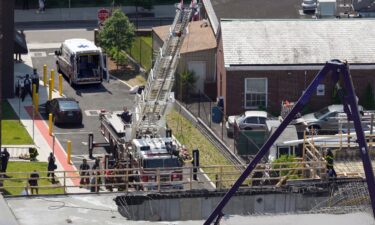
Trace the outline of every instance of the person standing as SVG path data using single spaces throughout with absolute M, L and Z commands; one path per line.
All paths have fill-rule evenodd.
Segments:
M 39 76 L 37 72 L 37 70 L 35 67 L 33 70 L 33 73 L 31 77 L 32 82 L 33 86 L 35 83 L 36 89 L 36 93 L 38 93 L 39 87 Z
M 336 178 L 337 176 L 337 175 L 334 168 L 334 159 L 332 151 L 329 149 L 328 149 L 326 154 L 325 159 L 327 163 L 327 169 L 328 175 L 331 179 L 331 177 Z
M 4 148 L 3 152 L 1 152 L 2 157 L 1 158 L 1 172 L 4 173 L 5 173 L 7 169 L 7 165 L 10 157 L 9 151 L 8 153 L 7 148 Z M 4 176 L 6 176 L 5 174 Z
M 131 113 L 129 112 L 127 107 L 124 107 L 123 110 L 124 111 L 120 114 L 117 115 L 120 116 L 123 122 L 126 123 L 131 123 Z
M 80 182 L 81 187 L 80 185 L 81 188 L 82 186 L 83 185 L 89 184 L 90 179 L 89 178 L 90 173 L 89 175 L 90 166 L 88 164 L 86 159 L 83 159 L 83 161 L 81 165 L 80 166 L 80 170 L 79 172 L 81 177 Z
M 32 83 L 29 77 L 29 73 L 28 75 L 27 73 L 24 81 L 24 84 L 22 92 L 22 96 L 21 97 L 23 102 L 27 94 L 30 94 L 31 98 L 32 96 L 31 87 L 31 83 Z
M 38 191 L 38 183 L 39 175 L 37 171 L 35 169 L 30 175 L 30 177 L 28 181 L 30 186 L 31 192 L 31 194 L 34 194 L 34 190 L 37 195 L 39 194 Z
M 50 175 L 52 179 L 51 180 L 51 181 L 53 185 L 56 181 L 55 180 L 55 176 L 54 171 L 57 167 L 55 163 L 55 158 L 52 152 L 51 152 L 48 158 L 48 170 L 47 177 L 50 177 Z
M 37 13 L 44 13 L 45 11 L 45 0 L 40 0 L 38 1 L 39 5 L 39 9 L 38 7 Z

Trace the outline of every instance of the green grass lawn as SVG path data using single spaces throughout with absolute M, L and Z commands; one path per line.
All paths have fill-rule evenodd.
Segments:
M 7 101 L 3 101 L 2 104 L 3 113 L 3 117 L 1 122 L 2 128 L 2 144 L 6 145 L 10 144 L 15 145 L 34 144 L 33 143 L 32 139 L 26 130 L 23 126 L 19 121 L 17 116 L 10 105 Z
M 139 36 L 141 37 L 136 37 L 134 41 L 131 49 L 129 53 L 133 58 L 147 70 L 151 69 L 152 63 L 152 37 L 150 36 Z
M 167 121 L 168 125 L 172 130 L 174 136 L 178 139 L 180 143 L 185 145 L 190 151 L 190 154 L 193 149 L 199 148 L 200 153 L 200 164 L 202 167 L 207 166 L 219 166 L 225 165 L 229 166 L 234 165 L 222 155 L 201 132 L 194 127 L 193 124 L 176 111 L 172 110 L 167 116 Z M 212 169 L 206 168 L 204 170 L 210 178 L 211 180 L 215 180 L 215 174 L 219 172 L 218 168 Z M 237 171 L 235 175 L 229 175 L 225 176 L 225 179 L 238 179 Z M 225 174 L 226 173 L 231 173 L 234 171 L 233 167 L 227 167 L 223 170 Z M 224 184 L 225 187 L 229 187 L 234 181 L 229 181 Z
M 12 161 L 8 163 L 7 171 L 7 175 L 11 178 L 23 178 L 23 180 L 8 180 L 4 181 L 4 195 L 20 195 L 24 188 L 27 184 L 27 178 L 29 177 L 29 173 L 34 170 L 39 171 L 47 171 L 47 162 L 12 162 Z M 60 184 L 53 184 L 49 181 L 47 179 L 39 179 L 38 184 L 40 186 L 51 186 L 52 188 L 39 188 L 39 194 L 64 194 L 63 188 L 58 185 Z M 39 172 L 40 178 L 47 176 L 46 172 Z M 12 172 L 24 172 L 19 174 L 11 173 Z M 15 187 L 9 187 L 11 186 L 17 186 Z

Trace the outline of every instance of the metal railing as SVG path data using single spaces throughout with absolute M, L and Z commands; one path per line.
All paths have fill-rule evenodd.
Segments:
M 29 182 L 32 172 L 14 172 L 0 173 L 0 191 L 5 195 L 29 195 L 31 188 L 40 190 L 39 194 L 60 194 L 90 192 L 96 193 L 101 192 L 109 192 L 113 191 L 124 192 L 144 191 L 147 192 L 163 192 L 177 190 L 182 190 L 202 189 L 210 186 L 212 190 L 217 189 L 229 188 L 237 179 L 240 174 L 236 166 L 208 166 L 196 168 L 191 166 L 188 167 L 169 168 L 167 169 L 159 168 L 152 170 L 146 170 L 133 168 L 119 169 L 109 169 L 91 170 L 84 174 L 80 174 L 76 171 L 54 171 L 56 183 L 50 183 L 51 177 L 46 177 L 47 171 L 38 171 L 39 176 L 37 186 L 31 186 Z M 281 185 L 289 179 L 325 179 L 326 169 L 326 164 L 320 161 L 312 162 L 296 161 L 298 162 L 292 162 L 265 164 L 259 164 L 252 174 L 247 178 L 243 184 L 243 188 L 262 185 Z M 312 166 L 315 172 L 311 172 Z

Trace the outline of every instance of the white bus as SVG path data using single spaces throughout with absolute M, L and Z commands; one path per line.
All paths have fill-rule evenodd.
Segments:
M 84 39 L 68 39 L 63 42 L 59 50 L 55 51 L 55 54 L 57 58 L 56 63 L 57 69 L 59 73 L 63 73 L 69 81 L 70 85 L 79 84 L 90 84 L 101 83 L 104 79 L 108 79 L 107 60 L 106 55 L 102 52 L 101 48 L 97 47 L 94 43 L 88 40 Z

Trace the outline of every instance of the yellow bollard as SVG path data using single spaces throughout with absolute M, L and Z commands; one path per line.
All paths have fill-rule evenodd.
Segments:
M 72 163 L 70 162 L 71 160 L 71 142 L 69 139 L 67 142 L 67 163 L 70 164 Z
M 39 97 L 37 92 L 35 95 L 35 99 L 34 103 L 35 107 L 35 112 L 38 113 L 38 109 Z
M 36 86 L 35 82 L 32 86 L 32 102 L 35 107 L 35 98 L 36 90 Z
M 48 65 L 44 64 L 43 69 L 43 80 L 44 86 L 47 86 L 47 66 Z
M 52 98 L 52 92 L 53 88 L 50 88 L 54 86 L 51 84 L 53 84 L 51 79 L 49 79 L 49 91 L 48 100 L 51 100 Z
M 54 69 L 51 69 L 50 74 L 50 78 L 52 81 L 52 85 L 51 86 L 53 91 L 54 87 Z
M 62 74 L 59 74 L 59 95 L 62 96 L 62 81 L 63 83 L 62 78 Z
M 49 135 L 52 136 L 53 126 L 53 118 L 52 113 L 49 113 Z

